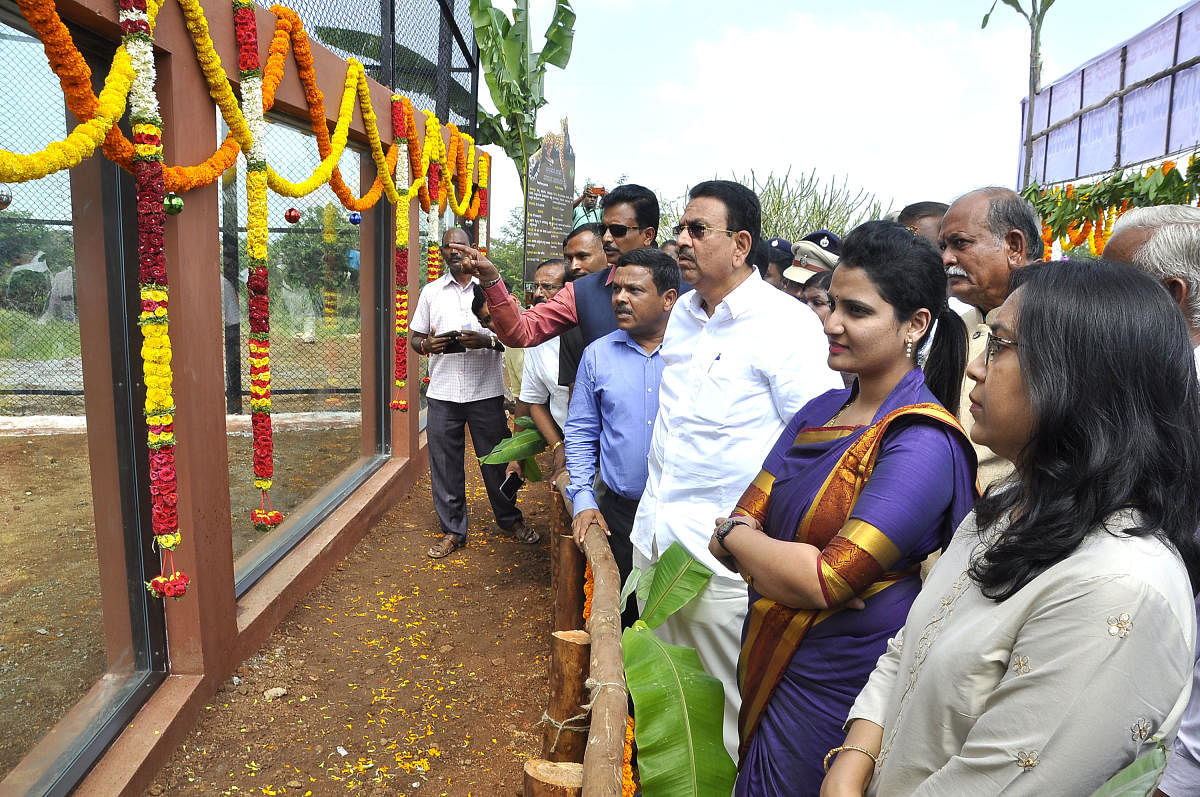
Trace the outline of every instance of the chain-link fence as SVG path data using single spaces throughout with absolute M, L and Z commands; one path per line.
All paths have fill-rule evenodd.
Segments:
M 79 326 L 76 316 L 70 174 L 64 171 L 28 183 L 0 187 L 0 196 L 12 196 L 10 205 L 0 200 L 0 289 L 0 415 L 58 414 L 75 416 L 84 412 Z M 66 136 L 68 119 L 60 87 L 46 64 L 46 56 L 38 39 L 6 24 L 0 27 L 0 55 L 7 67 L 0 74 L 0 118 L 21 123 L 5 125 L 5 146 L 16 151 L 37 151 L 48 141 Z M 58 97 L 56 102 L 47 102 L 46 97 Z
M 268 250 L 272 386 L 273 408 L 280 412 L 332 410 L 356 412 L 361 409 L 360 297 L 359 284 L 360 229 L 328 184 L 297 200 L 273 194 L 268 195 Z M 249 328 L 247 310 L 246 175 L 244 158 L 220 180 L 220 209 L 221 271 L 225 328 L 226 404 L 228 413 L 248 412 L 249 374 L 245 354 Z M 273 168 L 292 181 L 307 178 L 321 161 L 313 133 L 272 118 L 263 131 Z M 338 164 L 345 183 L 355 195 L 360 194 L 360 168 L 368 156 L 348 146 Z
M 369 75 L 410 98 L 418 109 L 434 111 L 441 121 L 457 124 L 464 132 L 474 133 L 477 124 L 478 62 L 474 33 L 469 14 L 469 0 L 395 0 L 390 14 L 381 14 L 379 6 L 330 3 L 319 0 L 298 0 L 291 4 L 300 16 L 309 34 L 343 57 L 355 57 L 362 62 Z M 392 74 L 390 81 L 382 76 Z
M 273 359 L 281 363 L 293 347 L 297 367 L 273 369 L 273 390 L 287 410 L 358 409 L 358 230 L 328 186 L 300 201 L 270 196 Z M 12 189 L 12 204 L 0 210 L 0 415 L 83 414 L 82 364 L 75 301 L 75 281 L 69 173 L 64 171 Z M 477 121 L 478 57 L 466 0 L 396 0 L 387 14 L 377 6 L 297 0 L 293 4 L 310 35 L 343 57 L 357 57 L 373 78 L 410 97 L 418 109 L 432 110 L 441 119 L 474 134 Z M 35 152 L 48 140 L 65 136 L 70 121 L 63 102 L 34 101 L 33 97 L 62 96 L 45 67 L 45 53 L 36 38 L 4 26 L 0 40 L 9 69 L 0 75 L 0 118 L 23 120 L 11 130 L 10 149 Z M 225 283 L 227 408 L 239 413 L 248 389 L 242 351 L 245 338 L 245 166 L 240 158 L 235 174 L 226 175 L 221 184 L 222 273 Z M 317 152 L 310 134 L 287 125 L 271 124 L 268 151 L 280 153 L 277 170 L 302 177 L 312 172 L 307 153 Z M 347 182 L 357 191 L 360 153 L 347 151 L 340 168 Z M 337 246 L 324 243 L 326 208 L 333 206 Z M 284 220 L 289 206 L 301 212 L 294 226 Z M 326 342 L 339 336 L 346 342 L 341 353 Z M 422 236 L 421 265 L 423 272 L 425 241 Z

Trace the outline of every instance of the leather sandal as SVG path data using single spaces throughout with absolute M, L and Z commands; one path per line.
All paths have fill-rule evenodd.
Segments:
M 519 522 L 505 531 L 511 534 L 517 542 L 528 545 L 538 544 L 542 538 L 541 534 L 523 523 Z
M 439 541 L 429 548 L 427 552 L 428 557 L 437 559 L 444 558 L 460 548 L 465 547 L 465 540 L 460 540 L 455 536 L 451 534 L 444 534 Z

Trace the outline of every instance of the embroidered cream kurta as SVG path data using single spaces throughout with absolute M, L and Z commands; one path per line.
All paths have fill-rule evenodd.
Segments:
M 966 518 L 914 602 L 900 635 L 892 640 L 848 717 L 872 720 L 884 728 L 883 745 L 868 795 L 965 795 L 970 794 L 1089 795 L 1107 779 L 1153 747 L 1152 735 L 1164 735 L 1169 749 L 1190 692 L 1196 625 L 1195 608 L 1186 571 L 1174 550 L 1156 539 L 1096 531 L 1075 552 L 1000 604 L 985 597 L 966 573 L 971 557 L 983 547 L 972 514 Z M 1131 515 L 1127 511 L 1110 517 L 1109 532 L 1131 526 Z

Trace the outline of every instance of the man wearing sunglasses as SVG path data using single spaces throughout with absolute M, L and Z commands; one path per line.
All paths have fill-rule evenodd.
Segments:
M 613 268 L 621 254 L 637 248 L 655 245 L 660 208 L 655 194 L 643 186 L 627 183 L 604 195 L 602 202 L 602 222 L 597 228 L 609 267 L 568 284 L 551 299 L 522 313 L 514 298 L 508 293 L 495 266 L 483 255 L 469 246 L 457 247 L 463 254 L 467 270 L 479 279 L 486 293 L 496 335 L 505 345 L 526 348 L 537 345 L 576 326 L 582 330 L 583 346 L 617 329 L 611 302 Z
M 747 260 L 760 235 L 761 211 L 758 197 L 748 188 L 732 181 L 714 180 L 695 185 L 674 236 L 678 240 L 681 274 L 695 289 L 674 304 L 661 349 L 664 370 L 648 458 L 648 478 L 632 531 L 633 565 L 643 571 L 675 541 L 715 573 L 702 593 L 655 630 L 664 641 L 695 648 L 707 671 L 721 680 L 725 691 L 724 742 L 735 757 L 738 744 L 737 720 L 740 700 L 736 675 L 742 625 L 748 609 L 746 582 L 719 564 L 708 548 L 715 519 L 729 514 L 794 414 L 815 396 L 842 385 L 841 377 L 826 365 L 827 342 L 815 314 L 797 312 L 795 300 L 765 282 Z

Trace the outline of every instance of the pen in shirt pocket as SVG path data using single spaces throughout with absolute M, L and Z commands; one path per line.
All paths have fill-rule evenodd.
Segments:
M 718 353 L 709 365 L 706 373 L 711 374 L 713 368 L 715 367 L 716 363 L 720 361 L 722 354 Z

